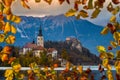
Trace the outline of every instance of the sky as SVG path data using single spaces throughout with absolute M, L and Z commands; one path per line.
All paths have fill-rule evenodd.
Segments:
M 70 3 L 70 5 L 65 2 L 61 5 L 59 4 L 58 0 L 53 0 L 51 5 L 50 5 L 44 1 L 42 0 L 41 1 L 40 3 L 35 3 L 35 1 L 33 0 L 27 0 L 29 1 L 28 4 L 31 8 L 32 9 L 26 9 L 21 6 L 20 1 L 21 0 L 16 0 L 12 5 L 12 12 L 17 15 L 22 16 L 26 16 L 41 17 L 53 15 L 57 15 L 66 13 L 68 10 L 74 7 L 74 1 L 76 0 L 70 0 L 71 5 Z M 98 17 L 95 19 L 86 18 L 86 19 L 95 24 L 105 26 L 108 21 L 109 23 L 109 17 L 110 19 L 111 15 L 106 9 L 102 9 L 102 10 Z M 106 0 L 106 2 L 104 6 L 107 6 L 109 4 L 110 0 Z M 91 11 L 88 12 L 91 13 Z

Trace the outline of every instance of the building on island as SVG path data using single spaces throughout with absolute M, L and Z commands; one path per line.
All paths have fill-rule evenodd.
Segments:
M 28 51 L 32 51 L 34 56 L 39 57 L 40 57 L 40 53 L 44 51 L 45 50 L 47 50 L 47 53 L 48 55 L 51 54 L 53 58 L 57 58 L 57 55 L 58 51 L 54 48 L 47 48 L 49 49 L 44 48 L 44 38 L 42 33 L 42 29 L 40 26 L 39 32 L 37 38 L 37 42 L 35 43 L 34 39 L 33 42 L 29 42 L 24 45 L 22 49 L 21 49 L 19 54 L 21 54 L 25 55 Z

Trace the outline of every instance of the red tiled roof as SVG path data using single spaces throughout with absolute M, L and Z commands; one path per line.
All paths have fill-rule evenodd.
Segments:
M 33 48 L 37 47 L 37 45 L 32 43 L 28 43 L 26 44 L 25 44 L 23 48 Z
M 31 43 L 27 43 L 26 46 L 25 44 L 23 48 L 32 48 L 34 50 L 44 50 L 44 47 L 40 46 L 38 46 L 35 44 Z
M 52 52 L 57 49 L 54 48 L 50 48 L 49 47 L 48 52 Z
M 43 50 L 45 49 L 41 46 L 38 46 L 33 49 L 34 50 Z

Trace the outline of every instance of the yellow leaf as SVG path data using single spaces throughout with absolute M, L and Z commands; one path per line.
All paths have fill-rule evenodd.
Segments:
M 11 21 L 14 21 L 16 17 L 15 15 L 12 15 Z
M 66 65 L 66 69 L 69 70 L 71 66 L 69 61 L 68 63 L 67 61 Z
M 113 15 L 115 15 L 120 11 L 120 7 L 118 5 L 112 12 Z
M 17 64 L 13 66 L 13 70 L 16 72 L 19 72 L 21 68 L 21 65 L 19 64 Z
M 117 47 L 117 43 L 113 41 L 110 41 L 110 43 L 115 49 Z
M 97 46 L 98 53 L 99 51 L 101 53 L 106 52 L 106 50 L 104 46 Z
M 118 39 L 118 46 L 120 46 L 120 36 Z
M 74 16 L 75 15 L 77 11 L 74 9 L 70 9 L 69 11 L 65 13 L 66 18 L 67 17 Z
M 30 9 L 30 7 L 26 4 L 24 0 L 21 0 L 21 5 L 25 8 Z
M 79 64 L 78 68 L 78 72 L 79 70 L 80 74 L 83 72 L 83 66 L 80 66 Z
M 98 16 L 101 11 L 99 8 L 97 8 L 93 11 L 91 19 L 92 18 L 96 18 Z
M 81 10 L 78 15 L 80 14 L 80 16 L 82 16 L 84 18 L 88 17 L 88 13 L 86 11 L 82 10 Z
M 43 0 L 46 1 L 50 6 L 52 2 L 52 0 Z
M 120 33 L 118 32 L 114 32 L 113 37 L 115 41 L 119 41 L 118 40 L 120 37 Z
M 20 23 L 21 22 L 21 18 L 18 16 L 10 14 L 11 15 L 7 15 L 6 17 L 8 21 L 9 20 L 12 21 L 16 23 Z
M 107 55 L 109 59 L 113 59 L 114 58 L 114 54 L 112 52 L 108 52 Z
M 116 52 L 116 58 L 120 60 L 120 50 L 119 50 L 117 51 Z
M 12 16 L 12 14 L 10 14 L 6 16 L 7 21 L 8 20 L 11 20 Z
M 120 67 L 117 67 L 116 70 L 116 72 L 119 76 L 120 74 Z
M 5 36 L 4 34 L 0 34 L 0 43 L 4 42 Z
M 108 80 L 114 80 L 113 75 L 111 71 L 112 70 L 107 70 L 107 74 Z
M 11 69 L 7 69 L 5 72 L 5 77 L 8 77 L 13 75 L 13 70 Z
M 112 16 L 110 19 L 110 22 L 114 22 L 112 23 L 116 22 L 116 16 Z
M 3 9 L 3 13 L 8 15 L 11 14 L 11 8 L 10 7 L 6 7 Z
M 6 22 L 4 32 L 6 34 L 11 31 L 11 26 L 9 22 Z
M 21 18 L 18 16 L 16 16 L 15 20 L 12 22 L 19 23 L 21 22 Z
M 112 70 L 112 68 L 110 64 L 108 64 L 106 68 L 108 69 L 106 70 Z
M 101 58 L 99 59 L 103 59 L 107 58 L 107 54 L 105 52 L 101 52 L 103 53 L 100 53 L 99 57 Z
M 16 30 L 17 31 L 15 27 L 12 25 L 11 26 L 11 32 L 14 34 L 16 34 Z
M 105 26 L 101 32 L 102 35 L 104 35 L 108 33 L 109 29 L 107 26 L 106 27 Z
M 6 40 L 6 43 L 11 44 L 13 44 L 15 41 L 15 36 L 11 35 L 9 35 Z
M 105 68 L 107 68 L 109 61 L 108 59 L 103 59 L 102 64 Z

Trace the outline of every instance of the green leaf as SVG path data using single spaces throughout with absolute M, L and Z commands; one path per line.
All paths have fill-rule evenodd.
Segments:
M 97 8 L 93 11 L 91 19 L 92 18 L 96 18 L 98 16 L 101 11 L 99 8 Z
M 88 5 L 88 9 L 93 9 L 93 0 L 89 0 Z
M 3 12 L 4 6 L 2 2 L 0 2 L 0 12 Z

